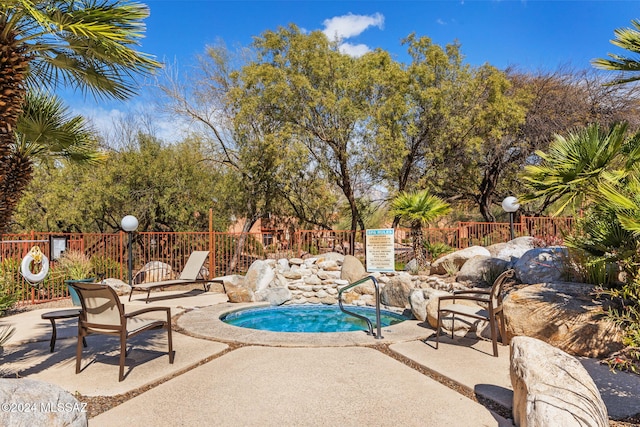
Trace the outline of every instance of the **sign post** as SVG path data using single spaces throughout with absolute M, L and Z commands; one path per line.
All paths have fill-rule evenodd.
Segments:
M 366 264 L 368 272 L 395 272 L 394 242 L 394 229 L 366 229 Z

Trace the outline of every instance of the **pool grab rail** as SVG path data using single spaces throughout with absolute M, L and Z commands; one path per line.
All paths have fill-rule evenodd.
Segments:
M 381 330 L 380 296 L 379 293 L 379 285 L 374 276 L 367 276 L 340 289 L 338 293 L 338 302 L 340 310 L 345 313 L 356 317 L 366 322 L 368 326 L 369 332 L 375 339 L 382 339 Z M 367 281 L 370 280 L 374 283 L 376 302 L 376 315 L 377 335 L 373 330 L 373 326 L 369 318 L 350 311 L 344 308 L 342 302 L 342 293 Z

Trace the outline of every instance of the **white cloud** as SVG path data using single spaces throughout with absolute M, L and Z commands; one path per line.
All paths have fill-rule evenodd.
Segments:
M 364 44 L 359 44 L 355 45 L 350 43 L 341 43 L 339 46 L 339 51 L 344 54 L 354 57 L 359 57 L 372 50 L 366 45 Z
M 376 13 L 372 15 L 355 15 L 350 13 L 348 14 L 327 19 L 323 22 L 324 28 L 323 32 L 330 40 L 342 42 L 339 47 L 340 51 L 351 56 L 361 56 L 370 51 L 369 47 L 363 44 L 353 44 L 344 41 L 347 39 L 358 36 L 370 27 L 377 27 L 383 30 L 384 22 L 384 17 L 381 13 Z
M 437 24 L 442 25 L 447 25 L 447 23 L 443 20 L 440 18 L 439 17 L 436 21 Z
M 327 19 L 322 23 L 326 28 L 322 31 L 329 39 L 334 40 L 336 39 L 341 40 L 348 38 L 354 37 L 359 35 L 371 26 L 375 26 L 383 30 L 384 20 L 384 16 L 379 13 L 372 15 L 355 15 L 350 13 L 348 14 Z

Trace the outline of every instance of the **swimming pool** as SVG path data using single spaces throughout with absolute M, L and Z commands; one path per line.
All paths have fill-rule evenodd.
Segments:
M 277 332 L 304 332 L 311 333 L 334 332 L 367 331 L 368 327 L 364 321 L 341 311 L 338 306 L 320 305 L 291 305 L 286 306 L 255 308 L 237 311 L 225 315 L 220 319 L 225 323 L 239 327 Z M 409 319 L 402 315 L 385 310 L 381 310 L 381 326 L 385 327 L 402 322 Z M 349 306 L 348 310 L 367 317 L 375 324 L 375 308 Z

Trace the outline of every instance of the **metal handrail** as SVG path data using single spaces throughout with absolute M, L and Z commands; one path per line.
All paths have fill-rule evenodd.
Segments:
M 368 326 L 369 332 L 375 339 L 382 339 L 381 330 L 380 298 L 379 291 L 379 286 L 377 280 L 372 276 L 367 276 L 340 289 L 338 295 L 338 304 L 342 312 L 356 317 L 366 322 Z M 372 324 L 369 318 L 350 311 L 344 308 L 341 300 L 342 293 L 367 281 L 370 280 L 374 283 L 376 300 L 376 314 L 377 334 L 374 333 Z

